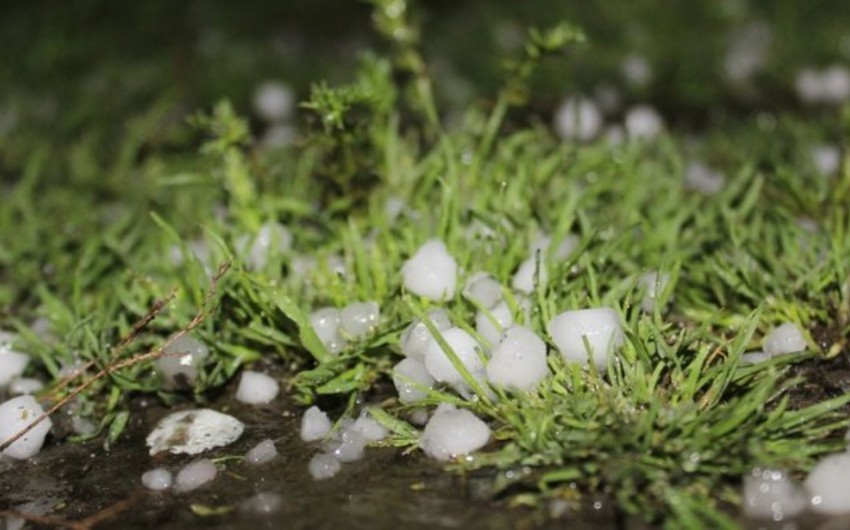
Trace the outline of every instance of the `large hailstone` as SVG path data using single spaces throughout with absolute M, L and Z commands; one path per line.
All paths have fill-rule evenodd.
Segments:
M 487 341 L 491 344 L 496 344 L 499 340 L 503 332 L 514 323 L 514 317 L 512 312 L 506 301 L 501 301 L 487 311 L 479 310 L 476 314 L 476 331 Z
M 571 97 L 564 100 L 556 110 L 554 122 L 556 133 L 565 140 L 577 139 L 583 141 L 591 140 L 598 135 L 603 123 L 602 115 L 595 103 L 591 100 L 581 97 Z
M 332 426 L 331 422 L 326 413 L 314 405 L 307 409 L 302 417 L 300 432 L 300 436 L 303 441 L 308 442 L 317 441 L 325 438 L 330 431 Z
M 624 341 L 624 334 L 617 314 L 612 308 L 598 308 L 566 311 L 556 316 L 549 322 L 548 331 L 558 349 L 566 360 L 587 365 L 589 356 L 599 370 L 605 369 L 608 354 L 621 346 Z
M 466 299 L 483 308 L 491 308 L 502 299 L 502 286 L 494 277 L 487 273 L 483 272 L 478 272 L 468 279 L 463 289 L 462 294 Z
M 475 451 L 486 445 L 489 440 L 491 432 L 488 426 L 471 412 L 464 409 L 459 410 L 442 404 L 428 422 L 420 439 L 420 446 L 427 455 L 439 460 L 449 460 Z
M 435 381 L 424 365 L 423 361 L 417 358 L 407 357 L 394 366 L 393 371 L 393 383 L 399 396 L 399 400 L 404 404 L 414 403 L 422 400 L 427 397 L 427 393 L 425 389 L 432 389 L 434 385 Z
M 263 373 L 248 371 L 244 371 L 241 376 L 240 382 L 236 394 L 236 400 L 245 403 L 254 405 L 267 404 L 274 400 L 279 392 L 279 384 L 275 379 Z
M 448 252 L 444 242 L 437 240 L 432 240 L 421 246 L 414 255 L 405 262 L 402 268 L 403 283 L 406 289 L 417 295 L 437 301 L 443 301 L 451 299 L 454 295 L 457 278 L 457 264 L 455 260 Z
M 525 391 L 533 389 L 548 373 L 546 357 L 546 345 L 534 332 L 527 328 L 520 326 L 514 326 L 507 330 L 501 340 L 493 349 L 486 370 L 488 380 L 495 385 L 507 389 Z
M 12 344 L 17 338 L 16 334 L 0 331 L 0 388 L 7 386 L 13 380 L 21 376 L 26 368 L 29 361 L 29 356 L 14 350 Z
M 146 440 L 151 456 L 165 451 L 175 454 L 184 454 L 195 455 L 213 448 L 226 446 L 238 439 L 244 430 L 244 425 L 234 417 L 209 409 L 193 409 L 173 413 L 160 420 Z
M 474 375 L 483 373 L 484 365 L 478 353 L 480 347 L 473 337 L 465 331 L 459 328 L 451 328 L 442 333 L 443 339 L 470 373 Z M 447 354 L 436 340 L 430 342 L 425 353 L 425 365 L 428 371 L 435 380 L 453 385 L 461 385 L 465 382 L 463 376 L 456 370 Z
M 33 396 L 25 395 L 8 400 L 0 404 L 0 444 L 4 443 L 27 427 L 44 414 L 44 411 Z M 9 457 L 17 459 L 27 459 L 37 454 L 40 450 L 48 433 L 53 425 L 49 417 L 43 420 L 4 450 L 3 454 Z
M 335 308 L 327 307 L 315 311 L 309 315 L 309 320 L 318 337 L 325 347 L 332 353 L 339 353 L 346 347 L 347 343 L 346 339 L 341 335 L 341 312 Z
M 828 515 L 839 515 L 850 514 L 850 453 L 830 455 L 824 458 L 813 468 L 803 484 L 810 501 L 810 509 L 817 513 Z
M 407 357 L 422 360 L 429 344 L 434 338 L 425 323 L 418 319 L 414 319 L 402 334 L 400 338 L 400 345 L 402 353 Z M 433 309 L 428 312 L 427 317 L 428 319 L 438 331 L 442 332 L 452 327 L 452 325 L 447 313 L 441 309 Z
M 520 264 L 512 280 L 512 286 L 515 290 L 528 295 L 534 291 L 534 281 L 536 273 L 539 284 L 545 285 L 548 279 L 546 262 L 541 253 L 541 258 L 538 265 L 538 259 L 534 255 L 528 258 Z
M 772 329 L 765 338 L 763 345 L 764 352 L 769 356 L 773 356 L 790 353 L 795 353 L 803 351 L 808 347 L 802 332 L 796 324 L 788 322 Z
M 377 302 L 371 301 L 348 304 L 340 313 L 340 328 L 343 334 L 354 338 L 358 338 L 368 334 L 378 325 L 379 319 L 379 307 Z

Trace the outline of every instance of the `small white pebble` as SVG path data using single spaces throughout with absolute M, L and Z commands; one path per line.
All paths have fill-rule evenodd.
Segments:
M 202 342 L 188 335 L 184 335 L 177 338 L 162 350 L 162 356 L 155 361 L 155 365 L 162 375 L 166 386 L 172 388 L 176 386 L 193 386 L 198 376 L 198 370 L 209 355 L 209 348 Z
M 174 488 L 176 492 L 183 493 L 191 491 L 201 487 L 211 482 L 216 478 L 218 471 L 217 466 L 210 459 L 200 459 L 189 463 L 182 468 L 176 476 Z
M 742 508 L 745 515 L 752 518 L 763 519 L 769 519 L 777 522 L 800 515 L 806 508 L 807 501 L 802 489 L 783 470 L 773 469 L 754 468 L 744 479 Z
M 489 440 L 491 432 L 488 426 L 471 412 L 464 409 L 459 410 L 446 407 L 440 407 L 427 423 L 420 440 L 420 446 L 427 455 L 439 460 L 449 460 L 458 456 L 466 455 L 483 447 Z
M 494 348 L 486 368 L 486 373 L 489 381 L 500 387 L 513 390 L 525 391 L 533 389 L 548 373 L 546 357 L 546 345 L 534 332 L 527 328 L 520 326 L 514 326 L 507 330 L 501 340 Z
M 763 347 L 765 353 L 770 356 L 774 356 L 783 354 L 800 352 L 806 350 L 807 345 L 801 329 L 794 323 L 789 322 L 772 329 L 767 335 L 764 340 Z
M 154 491 L 162 491 L 170 488 L 173 481 L 172 473 L 168 469 L 162 468 L 158 468 L 147 471 L 141 476 L 141 481 L 145 488 Z
M 30 425 L 44 413 L 43 409 L 33 396 L 27 395 L 10 399 L 0 404 L 0 444 L 5 442 Z M 46 437 L 52 426 L 51 420 L 48 416 L 27 433 L 2 451 L 2 455 L 21 460 L 34 456 L 40 451 Z
M 419 388 L 419 386 L 429 389 L 433 388 L 435 381 L 426 368 L 423 361 L 416 358 L 407 357 L 394 366 L 393 371 L 393 382 L 399 396 L 401 402 L 406 404 L 413 403 L 423 400 L 428 395 L 425 391 Z
M 330 478 L 336 475 L 341 469 L 341 463 L 331 455 L 322 453 L 314 456 L 310 461 L 308 465 L 308 469 L 310 474 L 314 480 L 322 480 Z
M 15 378 L 9 385 L 9 393 L 13 395 L 30 395 L 39 392 L 44 386 L 43 382 L 34 378 Z M 0 363 L 2 363 L 3 359 L 0 359 Z
M 443 338 L 448 346 L 455 354 L 466 369 L 472 374 L 478 374 L 483 373 L 484 365 L 478 353 L 480 347 L 473 337 L 460 328 L 451 328 L 442 333 Z M 464 383 L 463 377 L 454 367 L 447 354 L 436 340 L 429 344 L 425 354 L 425 365 L 428 371 L 436 381 L 448 383 L 454 385 L 459 385 Z
M 255 111 L 260 118 L 268 122 L 277 122 L 288 119 L 294 111 L 295 103 L 295 98 L 291 88 L 279 81 L 266 81 L 258 86 L 255 92 L 253 103 Z
M 502 299 L 502 286 L 494 277 L 487 273 L 483 272 L 478 272 L 470 277 L 467 281 L 462 292 L 463 296 L 468 300 L 484 308 L 491 308 Z
M 424 359 L 424 355 L 429 343 L 434 339 L 427 327 L 423 322 L 415 318 L 402 334 L 400 338 L 400 344 L 402 353 L 407 357 L 417 359 Z M 428 312 L 428 319 L 438 331 L 444 331 L 452 327 L 451 322 L 446 312 L 441 309 L 434 309 Z
M 245 461 L 250 464 L 255 465 L 261 465 L 269 462 L 273 460 L 278 456 L 278 451 L 272 439 L 265 439 L 248 451 L 245 456 Z
M 310 442 L 323 439 L 330 431 L 331 427 L 331 423 L 326 413 L 314 405 L 307 409 L 302 417 L 300 433 L 301 439 L 306 442 Z
M 813 468 L 803 484 L 810 502 L 810 510 L 816 513 L 833 516 L 850 514 L 850 453 L 844 453 L 826 456 Z
M 476 314 L 476 330 L 479 334 L 483 338 L 493 345 L 499 342 L 500 338 L 504 331 L 514 323 L 514 317 L 506 301 L 501 301 L 487 311 L 479 310 Z
M 664 127 L 662 119 L 655 109 L 646 105 L 639 105 L 630 109 L 626 114 L 624 124 L 628 138 L 637 139 L 650 140 L 658 136 L 662 131 Z
M 642 275 L 638 281 L 640 287 L 644 293 L 640 304 L 643 311 L 650 313 L 654 311 L 658 297 L 666 289 L 670 279 L 669 274 L 663 273 L 656 271 L 651 271 Z
M 341 312 L 340 317 L 340 323 L 343 333 L 355 338 L 361 337 L 369 333 L 378 325 L 379 317 L 379 307 L 377 302 L 371 301 L 348 304 Z
M 406 289 L 417 295 L 437 301 L 444 301 L 453 298 L 456 289 L 457 265 L 456 261 L 448 252 L 444 243 L 438 240 L 431 240 L 420 247 L 412 257 L 405 262 L 402 268 L 403 283 Z
M 612 308 L 598 308 L 566 311 L 555 316 L 548 324 L 548 331 L 554 343 L 566 360 L 586 365 L 590 357 L 599 371 L 605 368 L 609 352 L 612 353 L 624 343 L 624 334 L 617 314 Z M 585 340 L 586 340 L 591 352 L 586 351 Z
M 174 454 L 198 454 L 213 448 L 226 446 L 238 439 L 244 430 L 244 425 L 238 420 L 232 416 L 209 409 L 195 409 L 181 411 L 170 414 L 159 421 L 146 440 L 152 456 L 164 451 Z
M 556 133 L 564 140 L 573 140 L 588 141 L 597 136 L 603 125 L 603 118 L 601 112 L 593 101 L 583 97 L 569 97 L 562 102 L 555 112 L 554 125 Z
M 512 287 L 516 290 L 525 294 L 529 294 L 533 292 L 535 287 L 535 274 L 540 285 L 545 285 L 548 279 L 546 261 L 541 253 L 538 269 L 538 259 L 535 255 L 528 258 L 520 264 L 512 280 Z
M 236 400 L 243 403 L 256 405 L 269 403 L 277 397 L 279 390 L 279 384 L 274 378 L 262 373 L 250 371 L 243 371 L 236 394 Z

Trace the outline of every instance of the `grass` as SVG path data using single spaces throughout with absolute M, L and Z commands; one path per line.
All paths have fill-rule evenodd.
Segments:
M 850 330 L 850 169 L 833 176 L 817 175 L 802 152 L 847 126 L 839 115 L 814 120 L 782 114 L 769 130 L 753 122 L 709 130 L 699 147 L 674 133 L 649 142 L 573 144 L 557 141 L 541 123 L 518 128 L 505 121 L 528 100 L 528 81 L 541 61 L 583 42 L 583 33 L 567 25 L 531 33 L 492 105 L 471 107 L 452 127 L 444 124 L 433 94 L 440 81 L 429 78 L 413 27 L 388 1 L 375 1 L 377 30 L 392 41 L 393 59 L 365 56 L 353 82 L 338 87 L 317 83 L 303 109 L 313 120 L 299 145 L 267 151 L 252 144 L 249 124 L 226 102 L 187 121 L 174 119 L 174 101 L 167 95 L 130 119 L 120 140 L 97 128 L 67 144 L 15 151 L 12 160 L 23 160 L 0 214 L 0 304 L 4 327 L 14 328 L 37 361 L 32 371 L 51 381 L 41 397 L 51 403 L 73 396 L 69 405 L 99 425 L 91 436 L 115 444 L 128 420 L 130 396 L 142 393 L 203 402 L 252 361 L 268 360 L 289 368 L 289 388 L 304 405 L 329 395 L 350 409 L 359 395 L 393 433 L 388 445 L 415 449 L 419 432 L 404 419 L 410 410 L 383 392 L 400 357 L 399 336 L 410 321 L 436 305 L 403 290 L 400 266 L 424 241 L 440 237 L 460 264 L 460 284 L 477 271 L 487 271 L 506 286 L 540 234 L 579 236 L 580 248 L 563 261 L 544 260 L 550 281 L 537 284 L 526 316 L 516 295 L 504 291 L 518 320 L 545 337 L 546 322 L 562 310 L 602 306 L 615 307 L 626 330 L 626 344 L 605 370 L 584 369 L 550 354 L 551 376 L 534 392 L 514 393 L 491 389 L 462 370 L 472 393 L 463 397 L 444 387 L 430 391 L 424 405 L 448 402 L 468 408 L 492 424 L 497 441 L 473 459 L 452 463 L 452 470 L 498 470 L 496 492 L 516 504 L 538 506 L 558 497 L 580 507 L 583 494 L 613 495 L 622 510 L 670 528 L 734 528 L 740 478 L 754 465 L 783 466 L 799 476 L 821 455 L 843 449 L 848 396 L 796 407 L 788 394 L 801 381 L 788 371 L 806 359 L 844 355 Z M 194 388 L 168 392 L 148 363 L 131 361 L 161 347 L 181 329 L 211 345 L 211 357 Z M 311 310 L 368 300 L 380 303 L 381 326 L 337 355 L 331 354 L 308 324 Z M 810 351 L 753 366 L 740 363 L 742 353 L 757 349 L 770 328 L 788 320 L 806 330 Z M 292 251 L 271 248 L 263 266 L 253 266 L 242 249 L 269 222 L 283 223 L 294 234 Z M 716 195 L 703 195 L 683 185 L 683 167 L 695 156 L 724 170 L 728 184 Z M 671 275 L 654 312 L 642 311 L 639 277 L 650 270 Z M 458 295 L 443 305 L 454 324 L 472 331 L 477 308 Z M 214 270 L 225 261 L 233 264 L 211 292 Z M 385 205 L 399 199 L 406 205 L 398 217 L 390 218 Z M 84 367 L 75 382 L 62 379 L 68 366 Z M 145 318 L 162 299 L 168 301 L 152 321 Z M 34 321 L 50 330 L 36 333 Z M 74 384 L 90 385 L 76 395 Z

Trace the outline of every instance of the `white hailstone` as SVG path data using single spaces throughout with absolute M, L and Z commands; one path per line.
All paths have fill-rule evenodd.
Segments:
M 0 404 L 0 444 L 4 443 L 32 424 L 45 413 L 33 396 L 26 395 L 10 399 Z M 40 450 L 48 433 L 53 425 L 49 416 L 36 425 L 28 432 L 2 451 L 3 455 L 20 460 L 27 459 L 37 454 Z
M 763 348 L 767 355 L 773 356 L 790 353 L 795 353 L 803 351 L 808 347 L 802 332 L 796 324 L 788 322 L 781 325 L 771 330 L 764 339 Z
M 371 301 L 348 304 L 340 313 L 340 324 L 342 332 L 353 338 L 361 337 L 369 333 L 378 325 L 379 317 L 379 307 L 377 302 Z
M 248 404 L 256 405 L 261 404 L 268 404 L 277 397 L 279 390 L 279 384 L 274 378 L 262 373 L 250 371 L 243 371 L 235 397 L 237 401 Z
M 525 391 L 533 389 L 548 373 L 546 358 L 546 345 L 534 332 L 527 328 L 520 326 L 514 326 L 507 330 L 499 343 L 493 348 L 490 359 L 486 367 L 486 372 L 488 380 L 495 385 L 507 389 Z
M 394 366 L 393 371 L 393 382 L 399 396 L 401 402 L 406 404 L 418 402 L 426 398 L 427 393 L 419 388 L 421 387 L 432 389 L 435 383 L 434 379 L 426 368 L 423 361 L 418 358 L 407 357 Z
M 200 459 L 189 463 L 182 468 L 178 473 L 175 479 L 174 490 L 179 493 L 183 493 L 191 491 L 201 487 L 211 482 L 216 478 L 218 471 L 216 464 L 208 459 Z
M 183 335 L 164 348 L 161 356 L 155 361 L 155 365 L 162 375 L 166 386 L 172 388 L 178 386 L 193 386 L 198 375 L 198 370 L 209 355 L 209 348 L 203 343 L 187 335 Z
M 459 456 L 466 455 L 483 447 L 489 440 L 491 432 L 488 426 L 471 412 L 464 409 L 459 410 L 441 406 L 435 413 L 428 422 L 420 439 L 420 446 L 427 455 L 439 460 L 449 460 Z
M 556 110 L 554 122 L 555 131 L 562 139 L 586 141 L 590 140 L 597 136 L 603 124 L 602 114 L 593 101 L 583 97 L 571 97 L 564 100 Z
M 399 197 L 394 196 L 388 198 L 384 204 L 384 211 L 387 221 L 391 224 L 395 222 L 400 215 L 408 209 L 408 205 L 406 201 Z
M 310 461 L 308 465 L 308 471 L 314 480 L 322 480 L 330 478 L 336 475 L 341 470 L 341 463 L 331 455 L 322 453 L 314 456 Z
M 608 144 L 613 147 L 618 147 L 624 144 L 626 139 L 626 135 L 625 131 L 623 127 L 618 125 L 611 125 L 606 128 L 604 137 Z
M 795 81 L 795 88 L 799 97 L 803 102 L 811 104 L 819 102 L 822 98 L 822 86 L 820 73 L 814 69 L 810 68 L 806 68 L 797 73 Z
M 321 448 L 323 452 L 332 456 L 342 463 L 347 463 L 359 460 L 363 457 L 366 445 L 368 441 L 364 436 L 357 431 L 353 430 L 351 422 L 335 433 L 332 437 L 321 444 Z
M 554 261 L 563 261 L 570 257 L 580 244 L 580 238 L 574 234 L 567 234 L 557 245 L 552 252 L 551 256 Z
M 295 143 L 297 136 L 297 129 L 292 124 L 285 124 L 278 123 L 269 126 L 264 132 L 260 141 L 262 147 L 269 149 L 275 149 L 289 146 Z
M 725 176 L 721 173 L 711 168 L 700 162 L 690 162 L 686 166 L 684 178 L 684 183 L 687 188 L 708 195 L 712 195 L 717 193 L 722 190 L 726 182 Z
M 262 515 L 267 515 L 275 513 L 281 510 L 285 504 L 284 496 L 275 492 L 259 492 L 240 503 L 239 510 L 243 513 Z
M 821 73 L 822 93 L 822 98 L 825 103 L 839 105 L 847 101 L 850 96 L 850 73 L 844 66 L 838 65 L 832 65 Z
M 632 53 L 626 56 L 622 61 L 620 67 L 621 73 L 625 79 L 630 85 L 638 87 L 644 86 L 651 80 L 652 74 L 651 67 L 648 61 L 644 56 Z
M 442 337 L 461 362 L 471 374 L 481 374 L 485 367 L 478 353 L 480 346 L 470 334 L 459 328 L 452 328 L 442 332 Z M 452 364 L 447 354 L 436 340 L 430 342 L 425 354 L 425 365 L 428 371 L 435 380 L 455 385 L 463 384 L 464 380 L 462 376 Z
M 290 276 L 299 279 L 304 278 L 315 271 L 317 267 L 317 261 L 315 257 L 312 256 L 296 255 L 291 258 L 289 266 Z
M 170 488 L 173 482 L 173 478 L 172 474 L 168 469 L 162 468 L 157 468 L 144 472 L 141 478 L 141 481 L 145 488 L 154 491 L 162 491 Z
M 388 436 L 389 431 L 381 424 L 364 411 L 352 425 L 351 430 L 359 434 L 365 439 L 370 442 L 378 441 L 382 440 Z
M 761 351 L 757 351 L 753 352 L 744 353 L 741 357 L 741 364 L 746 365 L 757 364 L 764 361 L 770 359 L 770 356 Z
M 427 327 L 420 319 L 414 319 L 402 334 L 400 338 L 400 345 L 402 353 L 408 358 L 423 359 L 429 343 L 433 341 L 434 339 Z M 428 312 L 428 319 L 438 331 L 442 332 L 452 327 L 451 322 L 446 312 L 441 309 L 433 309 Z
M 664 290 L 666 289 L 670 279 L 669 274 L 663 273 L 656 271 L 651 271 L 642 275 L 638 281 L 640 287 L 644 293 L 640 304 L 643 311 L 652 313 L 655 308 L 657 299 Z
M 607 356 L 622 345 L 624 340 L 624 334 L 616 311 L 610 308 L 603 307 L 588 309 L 566 311 L 555 316 L 548 324 L 548 331 L 558 349 L 566 360 L 587 365 L 589 357 L 598 369 L 603 370 L 607 363 Z M 585 340 L 591 351 L 587 351 Z
M 300 433 L 301 439 L 306 442 L 310 442 L 323 439 L 330 431 L 331 427 L 331 423 L 326 413 L 314 405 L 307 409 L 302 417 Z
M 724 61 L 724 70 L 727 77 L 735 83 L 746 83 L 764 64 L 768 53 L 771 36 L 769 27 L 762 23 L 752 23 L 736 31 L 730 36 L 728 49 Z
M 265 439 L 248 451 L 245 455 L 245 461 L 250 464 L 255 465 L 260 465 L 270 462 L 278 456 L 278 452 L 272 439 Z
M 626 114 L 624 124 L 628 137 L 632 139 L 639 139 L 650 140 L 658 136 L 662 131 L 664 127 L 663 121 L 657 111 L 651 107 L 646 105 L 638 105 L 630 109 Z
M 512 280 L 512 286 L 515 290 L 527 294 L 533 293 L 534 289 L 535 272 L 538 277 L 538 282 L 542 285 L 546 284 L 548 277 L 546 262 L 541 254 L 540 261 L 538 269 L 538 260 L 536 256 L 531 256 L 521 263 L 516 272 Z
M 12 395 L 25 395 L 34 394 L 41 390 L 44 386 L 43 382 L 34 378 L 15 378 L 9 385 L 8 391 Z
M 841 160 L 841 153 L 839 147 L 835 145 L 822 144 L 814 146 L 810 149 L 810 157 L 813 164 L 817 170 L 821 175 L 831 176 L 836 174 L 840 168 Z
M 421 246 L 414 255 L 405 262 L 402 268 L 403 283 L 406 289 L 417 295 L 437 301 L 444 301 L 453 298 L 456 286 L 457 264 L 455 260 L 448 252 L 444 243 L 438 240 L 431 240 Z
M 804 482 L 804 486 L 810 503 L 810 509 L 814 512 L 826 515 L 841 515 L 850 514 L 850 453 L 827 455 L 813 468 Z
M 800 486 L 788 476 L 786 472 L 776 469 L 755 468 L 749 474 L 744 477 L 742 510 L 746 516 L 759 519 L 769 519 L 777 522 L 800 515 L 806 508 L 807 500 Z
M 295 103 L 295 97 L 290 87 L 285 84 L 278 81 L 268 81 L 259 85 L 255 91 L 253 100 L 254 110 L 260 118 L 268 122 L 276 122 L 288 119 L 293 114 Z
M 209 409 L 194 409 L 172 413 L 160 420 L 146 440 L 152 456 L 164 451 L 174 454 L 184 454 L 195 455 L 213 448 L 226 446 L 238 439 L 244 430 L 244 425 L 234 417 Z
M 501 301 L 493 307 L 486 311 L 480 309 L 476 314 L 476 330 L 480 336 L 492 344 L 496 344 L 499 340 L 503 332 L 514 323 L 514 317 L 506 301 Z
M 252 237 L 248 235 L 242 236 L 237 242 L 236 246 L 240 253 L 245 254 L 245 262 L 254 270 L 263 269 L 268 264 L 269 258 L 273 253 L 287 253 L 292 249 L 293 235 L 287 227 L 277 222 L 267 222 L 260 227 L 256 234 Z
M 502 299 L 502 286 L 494 277 L 487 273 L 483 272 L 478 272 L 470 277 L 465 284 L 462 294 L 466 299 L 483 308 L 491 308 Z
M 338 353 L 344 349 L 347 343 L 340 333 L 341 314 L 339 310 L 330 307 L 320 309 L 310 314 L 309 319 L 311 324 L 319 339 L 331 353 Z
M 21 376 L 26 368 L 30 358 L 25 354 L 18 352 L 13 349 L 13 343 L 17 340 L 17 335 L 12 333 L 0 331 L 0 388 L 7 386 L 12 380 Z

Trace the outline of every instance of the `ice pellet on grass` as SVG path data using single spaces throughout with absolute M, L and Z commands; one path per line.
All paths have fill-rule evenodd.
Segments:
M 501 301 L 488 310 L 480 310 L 475 314 L 476 330 L 481 337 L 488 341 L 491 345 L 495 345 L 500 339 L 504 331 L 514 323 L 514 317 L 506 301 Z
M 279 384 L 274 378 L 262 373 L 250 371 L 243 371 L 236 394 L 236 400 L 244 403 L 256 405 L 270 403 L 279 394 Z
M 16 334 L 0 331 L 0 388 L 7 386 L 12 380 L 21 376 L 28 365 L 29 360 L 29 356 L 14 350 L 13 343 L 18 338 Z
M 278 456 L 278 451 L 272 439 L 265 439 L 248 451 L 245 456 L 245 461 L 250 464 L 255 465 L 261 465 L 270 462 Z
M 786 472 L 776 469 L 755 468 L 749 474 L 744 477 L 742 510 L 747 517 L 759 519 L 769 519 L 777 522 L 788 518 L 792 518 L 800 514 L 805 510 L 807 503 L 806 497 L 801 487 L 788 476 Z
M 466 455 L 483 447 L 489 441 L 491 432 L 488 426 L 471 412 L 464 409 L 457 410 L 447 406 L 438 408 L 427 424 L 420 439 L 420 446 L 427 455 L 439 460 L 449 460 L 458 456 Z
M 637 53 L 630 53 L 621 61 L 620 68 L 621 73 L 625 79 L 630 85 L 639 87 L 648 84 L 652 77 L 652 68 L 648 60 L 644 56 Z
M 812 469 L 804 483 L 804 487 L 808 496 L 811 510 L 817 513 L 827 515 L 839 515 L 850 514 L 850 453 L 827 455 Z
M 535 287 L 535 276 L 537 276 L 538 283 L 542 285 L 546 284 L 548 277 L 545 260 L 541 251 L 540 257 L 534 256 L 528 258 L 521 263 L 513 277 L 512 282 L 512 287 L 516 290 L 522 293 L 529 294 L 533 292 Z
M 329 454 L 321 453 L 313 456 L 308 465 L 308 471 L 314 480 L 322 480 L 330 478 L 336 475 L 341 469 L 341 463 L 333 456 Z
M 445 342 L 458 358 L 463 366 L 473 375 L 483 373 L 484 365 L 478 353 L 480 347 L 473 337 L 460 328 L 452 328 L 443 332 L 442 336 Z M 427 370 L 436 381 L 448 383 L 454 385 L 464 384 L 463 376 L 456 370 L 447 354 L 436 340 L 429 344 L 425 354 L 425 365 Z
M 437 301 L 443 301 L 451 299 L 455 293 L 457 277 L 457 264 L 455 260 L 449 253 L 444 243 L 438 240 L 431 240 L 422 245 L 411 258 L 404 263 L 401 271 L 405 288 L 415 294 Z
M 548 332 L 556 346 L 566 360 L 583 364 L 587 364 L 589 358 L 593 361 L 598 370 L 605 369 L 609 352 L 613 352 L 623 344 L 624 336 L 618 315 L 612 308 L 597 308 L 566 311 L 555 316 L 548 324 Z M 591 352 L 585 346 L 586 340 Z
M 684 177 L 684 184 L 686 188 L 699 192 L 706 195 L 712 195 L 717 193 L 725 187 L 726 179 L 723 174 L 715 170 L 700 162 L 690 162 L 686 167 Z
M 41 390 L 45 385 L 40 380 L 32 378 L 15 378 L 9 385 L 8 389 L 10 394 L 15 395 L 29 395 L 34 394 Z M 1 358 L 0 362 L 2 362 Z
M 588 141 L 597 136 L 603 124 L 603 120 L 601 112 L 593 101 L 583 97 L 571 97 L 564 100 L 556 110 L 554 121 L 555 130 L 559 137 L 566 140 L 575 140 Z
M 151 456 L 165 451 L 175 454 L 198 454 L 213 448 L 226 446 L 238 439 L 244 430 L 244 425 L 234 417 L 209 409 L 195 409 L 172 413 L 160 420 L 146 440 Z
M 821 70 L 810 68 L 806 68 L 798 73 L 795 82 L 795 87 L 799 97 L 804 102 L 810 104 L 838 105 L 847 101 L 850 96 L 850 72 L 844 66 L 835 65 Z
M 340 333 L 341 315 L 339 310 L 330 307 L 320 309 L 310 314 L 309 320 L 319 339 L 331 353 L 338 353 L 345 348 L 346 342 Z
M 363 457 L 367 440 L 361 433 L 353 429 L 351 424 L 345 426 L 334 434 L 331 438 L 322 443 L 321 448 L 324 453 L 331 455 L 339 461 L 343 463 L 352 462 L 360 459 Z
M 369 415 L 365 410 L 351 426 L 351 430 L 361 435 L 366 441 L 379 441 L 384 439 L 390 432 L 381 424 Z
M 33 396 L 26 395 L 7 400 L 0 405 L 0 444 L 4 443 L 36 421 L 45 412 Z M 27 459 L 37 454 L 40 450 L 48 433 L 53 425 L 48 416 L 24 435 L 18 439 L 3 451 L 3 455 L 17 459 Z
M 470 277 L 467 281 L 462 292 L 463 296 L 467 299 L 481 307 L 486 308 L 491 308 L 502 299 L 502 286 L 494 277 L 487 273 L 483 272 L 478 272 Z
M 418 319 L 414 319 L 402 334 L 400 338 L 400 345 L 402 353 L 407 357 L 417 359 L 424 359 L 424 355 L 429 343 L 434 340 L 425 323 Z M 429 311 L 427 315 L 429 320 L 438 331 L 442 332 L 452 327 L 451 321 L 445 311 L 441 309 L 434 309 Z
M 157 468 L 144 472 L 141 479 L 141 481 L 144 487 L 153 491 L 162 491 L 168 489 L 172 486 L 173 480 L 172 474 L 168 469 L 162 468 Z
M 307 409 L 302 417 L 300 433 L 301 439 L 306 442 L 310 442 L 323 439 L 329 432 L 331 428 L 331 423 L 326 413 L 316 406 L 312 406 Z
M 495 385 L 507 389 L 525 391 L 533 389 L 548 373 L 546 354 L 546 345 L 534 332 L 527 328 L 519 326 L 514 326 L 507 330 L 502 339 L 493 349 L 486 370 L 488 380 Z
M 821 144 L 814 146 L 810 149 L 810 157 L 814 166 L 821 175 L 831 176 L 836 174 L 840 168 L 841 162 L 841 152 L 838 146 L 834 145 Z
M 807 348 L 807 344 L 800 328 L 794 323 L 788 322 L 772 329 L 767 335 L 764 340 L 763 347 L 765 353 L 770 356 L 774 356 L 784 354 L 801 352 Z
M 406 358 L 394 366 L 393 371 L 393 382 L 399 396 L 399 400 L 404 404 L 414 403 L 423 400 L 427 396 L 427 392 L 423 389 L 432 389 L 434 385 L 435 381 L 426 368 L 423 361 L 416 358 Z
M 640 304 L 643 311 L 651 313 L 655 308 L 657 300 L 662 292 L 664 291 L 669 283 L 669 275 L 665 273 L 660 273 L 657 271 L 652 271 L 642 275 L 638 281 L 640 287 L 643 292 L 643 296 Z
M 211 482 L 216 478 L 218 471 L 217 466 L 210 459 L 201 459 L 189 463 L 182 468 L 178 473 L 175 480 L 174 490 L 179 493 L 183 493 L 191 491 L 201 487 Z
M 629 138 L 636 139 L 650 140 L 658 136 L 663 130 L 663 122 L 659 114 L 651 107 L 644 105 L 640 105 L 630 109 L 626 114 L 624 125 Z
M 274 253 L 285 253 L 291 250 L 293 238 L 292 234 L 286 226 L 276 222 L 269 222 L 262 225 L 254 236 L 243 236 L 237 243 L 237 247 L 244 256 L 247 263 L 253 270 L 263 269 L 267 264 L 270 256 Z
M 178 386 L 193 386 L 197 378 L 199 368 L 209 355 L 209 348 L 203 343 L 198 340 L 187 335 L 183 335 L 177 338 L 162 350 L 162 356 L 155 361 L 155 365 L 162 375 L 166 386 L 170 388 Z
M 260 118 L 267 122 L 277 122 L 288 119 L 293 113 L 295 106 L 295 97 L 290 87 L 279 81 L 266 81 L 259 85 L 254 94 L 253 102 L 254 110 Z
M 741 365 L 747 365 L 756 364 L 770 359 L 770 356 L 760 351 L 751 352 L 745 353 L 741 356 Z
M 379 307 L 377 303 L 373 301 L 348 304 L 341 312 L 340 317 L 340 323 L 343 333 L 354 338 L 362 337 L 370 332 L 378 325 L 379 315 Z

